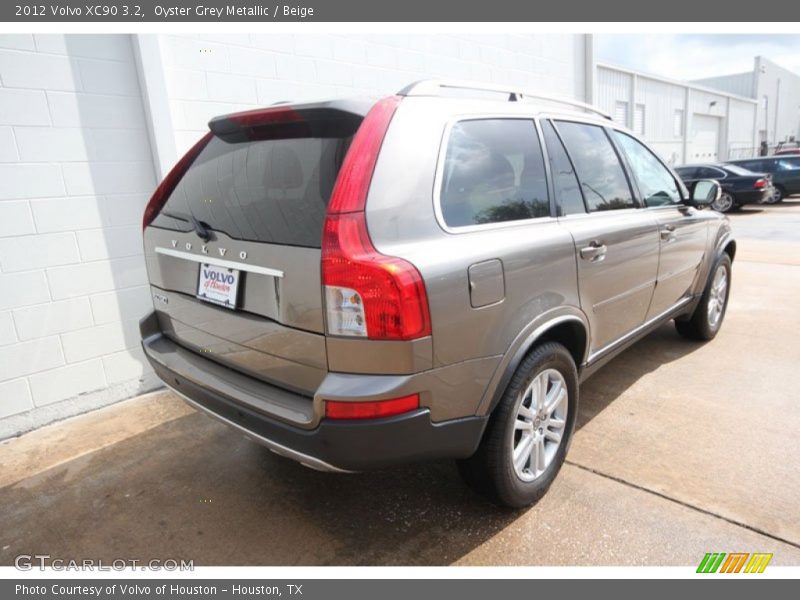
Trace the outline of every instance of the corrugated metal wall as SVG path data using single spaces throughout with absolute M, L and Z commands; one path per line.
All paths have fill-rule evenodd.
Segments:
M 639 105 L 644 107 L 643 137 L 669 163 L 674 165 L 712 158 L 723 160 L 729 158 L 732 150 L 739 156 L 737 150 L 755 148 L 755 120 L 756 102 L 728 94 L 706 90 L 693 85 L 668 80 L 607 65 L 598 65 L 596 76 L 596 97 L 598 106 L 614 116 L 616 121 L 632 129 L 638 124 L 634 116 Z M 707 117 L 719 118 L 718 148 L 709 151 L 707 135 L 702 136 L 691 126 L 695 114 L 707 124 L 712 122 Z M 704 146 L 693 151 L 694 136 L 698 136 L 697 144 Z

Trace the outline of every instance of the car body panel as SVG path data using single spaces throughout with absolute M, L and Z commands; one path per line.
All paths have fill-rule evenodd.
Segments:
M 560 118 L 607 127 L 617 127 L 603 118 L 546 105 L 469 98 L 407 97 L 400 102 L 380 148 L 367 195 L 365 214 L 370 242 L 379 253 L 409 261 L 424 281 L 431 323 L 431 334 L 408 342 L 326 335 L 319 248 L 241 241 L 219 231 L 206 243 L 196 231 L 176 231 L 150 226 L 144 231 L 145 257 L 156 311 L 141 322 L 145 353 L 166 382 L 233 426 L 265 436 L 271 430 L 283 440 L 272 448 L 317 468 L 346 469 L 354 464 L 366 468 L 370 461 L 348 457 L 345 465 L 329 461 L 325 401 L 378 401 L 418 393 L 424 422 L 416 431 L 425 436 L 447 423 L 464 423 L 461 435 L 479 436 L 458 446 L 444 444 L 459 456 L 477 445 L 485 423 L 519 362 L 537 342 L 567 328 L 576 334 L 571 351 L 582 376 L 664 319 L 685 316 L 701 293 L 715 252 L 730 239 L 730 229 L 723 215 L 688 207 L 688 191 L 674 174 L 684 203 L 666 207 L 611 210 L 557 218 L 553 182 L 545 160 L 551 204 L 550 216 L 462 227 L 448 227 L 439 206 L 449 129 L 462 120 L 497 118 L 530 121 L 532 135 L 540 136 L 539 119 Z M 220 248 L 243 274 L 237 311 L 205 303 L 196 298 L 198 269 L 209 256 L 221 259 Z M 581 259 L 581 249 L 595 241 L 607 246 L 601 261 Z M 283 426 L 298 430 L 296 453 L 285 439 Z M 429 456 L 446 457 L 448 450 L 438 446 Z M 326 441 L 309 445 L 307 435 Z M 401 424 L 391 431 L 412 431 Z M 384 464 L 378 451 L 373 463 Z M 630 180 L 629 166 L 620 159 Z

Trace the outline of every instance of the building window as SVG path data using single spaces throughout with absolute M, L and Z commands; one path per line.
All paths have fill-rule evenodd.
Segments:
M 617 101 L 615 104 L 614 117 L 614 121 L 619 124 L 626 127 L 628 126 L 628 103 L 623 101 Z
M 636 134 L 641 136 L 645 135 L 645 108 L 644 104 L 636 104 L 634 112 L 634 125 L 633 129 Z
M 673 136 L 677 138 L 683 137 L 684 123 L 684 111 L 680 109 L 675 110 L 673 117 Z

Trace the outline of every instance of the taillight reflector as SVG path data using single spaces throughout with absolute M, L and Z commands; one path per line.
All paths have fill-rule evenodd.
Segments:
M 756 181 L 754 185 L 755 189 L 762 189 L 766 187 L 767 185 L 767 180 L 762 178 L 757 180 Z
M 208 132 L 183 156 L 162 181 L 151 197 L 144 211 L 142 228 L 144 229 L 151 224 L 161 210 L 174 189 L 180 180 L 203 149 L 204 149 L 213 136 L 212 132 Z
M 413 394 L 394 399 L 375 401 L 337 401 L 327 400 L 325 404 L 326 408 L 326 417 L 332 419 L 371 419 L 392 416 L 416 410 L 420 405 L 419 394 Z

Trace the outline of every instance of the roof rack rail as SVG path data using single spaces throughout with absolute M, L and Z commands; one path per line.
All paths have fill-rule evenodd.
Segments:
M 572 106 L 597 114 L 609 120 L 613 119 L 608 113 L 590 104 L 574 100 L 558 97 L 549 96 L 533 92 L 526 91 L 504 85 L 484 84 L 469 81 L 451 80 L 421 80 L 411 84 L 396 93 L 402 96 L 440 96 L 443 89 L 452 89 L 482 91 L 508 94 L 508 102 L 513 102 L 528 99 L 540 100 Z

